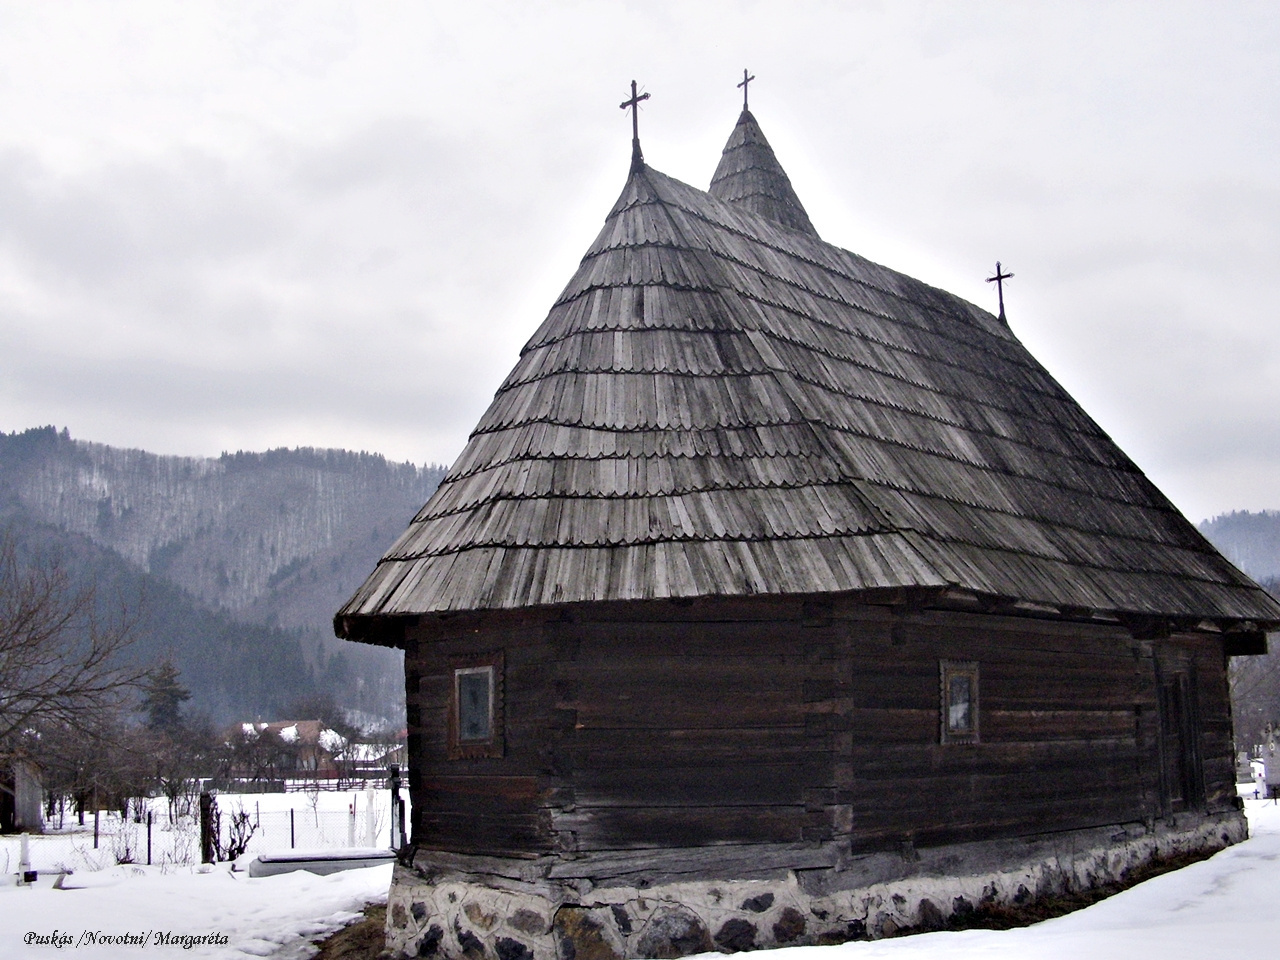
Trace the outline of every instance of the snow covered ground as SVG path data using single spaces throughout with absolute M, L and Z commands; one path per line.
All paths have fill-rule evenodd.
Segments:
M 383 789 L 339 791 L 305 791 L 271 794 L 219 794 L 223 839 L 229 835 L 235 814 L 245 813 L 253 830 L 246 850 L 253 854 L 293 847 L 299 850 L 359 846 L 390 846 L 390 791 Z M 148 830 L 141 818 L 122 819 L 117 811 L 103 811 L 99 819 L 100 836 L 95 847 L 91 814 L 81 827 L 72 813 L 48 820 L 45 835 L 28 837 L 28 860 L 38 872 L 53 874 L 66 870 L 80 872 L 104 870 L 121 862 L 160 865 L 168 872 L 200 863 L 199 824 L 195 814 L 170 818 L 167 800 L 153 797 L 147 804 L 153 823 L 148 846 Z M 22 841 L 18 836 L 0 836 L 0 876 L 17 873 Z
M 51 885 L 0 888 L 0 957 L 67 955 L 108 958 L 164 955 L 227 958 L 259 957 L 305 958 L 315 952 L 310 941 L 320 939 L 354 919 L 367 901 L 385 900 L 391 876 L 391 865 L 349 871 L 322 877 L 303 872 L 253 879 L 220 865 L 202 874 L 199 867 L 165 875 L 155 868 L 126 865 L 96 873 L 76 874 L 65 882 L 75 889 L 53 889 Z M 129 934 L 147 936 L 146 947 L 112 942 L 93 943 L 94 934 L 117 938 Z M 56 934 L 72 941 L 60 950 L 36 940 Z M 180 938 L 211 935 L 218 940 L 185 948 Z M 157 933 L 172 934 L 174 945 L 157 944 Z
M 103 958 L 164 954 L 191 957 L 234 958 L 271 956 L 293 960 L 311 955 L 310 943 L 352 919 L 365 902 L 384 900 L 390 879 L 389 865 L 320 877 L 302 873 L 252 879 L 225 866 L 172 870 L 125 865 L 94 873 L 78 872 L 63 883 L 75 889 L 54 889 L 45 877 L 34 889 L 0 885 L 0 957 L 25 957 L 57 955 L 57 947 L 27 941 L 30 935 L 71 937 L 61 952 Z M 893 940 L 771 951 L 769 960 L 1051 960 L 1113 960 L 1158 957 L 1162 960 L 1208 960 L 1247 955 L 1280 938 L 1280 805 L 1250 799 L 1247 804 L 1253 838 L 1208 860 L 1156 878 L 1084 910 L 1031 927 L 1014 930 L 925 934 Z M 180 935 L 221 935 L 226 943 L 158 946 L 154 934 L 160 931 Z M 91 933 L 109 935 L 152 934 L 147 946 L 91 943 Z

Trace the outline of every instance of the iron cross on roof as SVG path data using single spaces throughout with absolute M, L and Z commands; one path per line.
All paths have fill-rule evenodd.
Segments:
M 620 108 L 625 110 L 630 108 L 633 114 L 632 118 L 633 124 L 633 140 L 638 141 L 638 107 L 641 102 L 650 98 L 651 95 L 647 92 L 642 94 L 637 94 L 637 81 L 631 80 L 631 98 L 620 104 Z
M 748 75 L 748 70 L 744 68 L 743 73 L 743 80 L 735 86 L 743 89 L 743 107 L 744 111 L 748 111 L 748 84 L 755 79 L 754 75 Z
M 632 112 L 633 136 L 631 165 L 633 172 L 644 163 L 638 135 L 638 109 L 640 102 L 651 98 L 649 93 L 638 94 L 636 81 L 631 80 L 631 98 L 620 104 L 620 108 L 624 110 L 630 108 Z
M 999 318 L 1006 321 L 1005 310 L 1003 300 L 1003 281 L 1013 277 L 1012 273 L 1003 273 L 1000 261 L 996 261 L 996 274 L 985 281 L 997 283 L 999 306 Z

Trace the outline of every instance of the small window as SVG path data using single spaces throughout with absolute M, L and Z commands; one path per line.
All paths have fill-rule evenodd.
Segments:
M 943 743 L 972 743 L 978 741 L 978 664 L 973 662 L 940 661 L 941 689 L 941 739 Z
M 455 670 L 456 693 L 458 705 L 458 743 L 488 742 L 492 737 L 494 670 L 492 666 Z
M 454 662 L 449 715 L 449 759 L 500 757 L 503 753 L 502 735 L 503 731 L 502 702 L 503 676 L 501 652 Z

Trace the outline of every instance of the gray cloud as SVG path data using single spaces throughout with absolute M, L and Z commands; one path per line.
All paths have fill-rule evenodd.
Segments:
M 1016 272 L 1008 299 L 1014 331 L 1193 518 L 1232 508 L 1280 507 L 1280 328 L 1272 316 L 1280 295 L 1280 61 L 1280 16 L 1267 4 L 1074 5 L 807 3 L 420 5 L 388 15 L 376 7 L 317 4 L 187 5 L 162 25 L 139 7 L 76 6 L 72 27 L 52 31 L 41 8 L 29 8 L 0 34 L 0 338 L 0 430 L 53 422 L 89 439 L 185 454 L 296 443 L 364 448 L 421 461 L 450 461 L 594 235 L 625 178 L 630 132 L 616 104 L 632 76 L 654 93 L 641 118 L 646 157 L 661 170 L 704 187 L 738 110 L 736 79 L 745 64 L 757 74 L 752 105 L 825 238 L 993 308 L 985 277 L 998 257 Z

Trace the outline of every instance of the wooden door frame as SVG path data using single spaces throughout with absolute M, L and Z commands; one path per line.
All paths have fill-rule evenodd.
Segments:
M 1161 811 L 1164 817 L 1183 812 L 1204 810 L 1206 802 L 1203 759 L 1200 741 L 1201 726 L 1196 691 L 1196 672 L 1194 659 L 1188 651 L 1166 648 L 1155 657 L 1155 672 L 1157 719 L 1157 748 L 1159 764 L 1159 791 Z M 1166 725 L 1168 721 L 1165 693 L 1167 687 L 1180 699 L 1180 728 L 1178 738 L 1182 753 L 1180 768 L 1182 772 L 1181 809 L 1175 810 L 1171 779 L 1175 775 L 1167 751 Z

